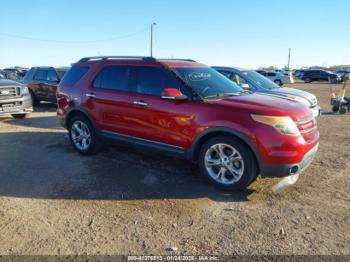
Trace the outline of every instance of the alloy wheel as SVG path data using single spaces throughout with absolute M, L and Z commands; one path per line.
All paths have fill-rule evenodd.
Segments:
M 204 163 L 207 171 L 210 176 L 217 182 L 221 184 L 227 185 L 231 185 L 239 181 L 243 175 L 244 171 L 244 163 L 243 159 L 241 155 L 233 146 L 222 143 L 212 145 L 206 152 L 205 155 Z

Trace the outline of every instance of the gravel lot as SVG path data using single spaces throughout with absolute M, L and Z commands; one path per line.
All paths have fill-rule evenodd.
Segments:
M 124 147 L 108 147 L 94 157 L 83 157 L 74 152 L 68 142 L 66 131 L 60 127 L 55 117 L 55 105 L 45 104 L 24 120 L 15 120 L 9 117 L 0 117 L 0 254 L 184 254 L 350 254 L 350 114 L 341 116 L 329 113 L 328 95 L 329 91 L 327 83 L 295 84 L 293 86 L 316 94 L 325 113 L 318 121 L 321 134 L 320 150 L 312 164 L 301 176 L 296 185 L 277 195 L 270 192 L 270 187 L 278 181 L 274 179 L 257 180 L 248 191 L 229 194 L 218 191 L 201 179 L 195 167 L 185 161 Z M 178 251 L 169 251 L 169 247 L 177 247 Z

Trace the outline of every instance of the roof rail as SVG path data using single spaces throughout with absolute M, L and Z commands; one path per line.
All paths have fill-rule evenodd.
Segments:
M 104 60 L 121 59 L 126 59 L 143 60 L 150 60 L 155 61 L 156 59 L 152 57 L 138 56 L 95 56 L 93 57 L 85 57 L 79 60 L 78 62 L 84 62 L 98 60 Z
M 185 59 L 171 58 L 159 58 L 161 59 L 156 59 L 161 61 L 164 60 L 174 60 L 177 61 L 175 60 L 181 61 L 196 62 L 198 62 L 192 59 Z

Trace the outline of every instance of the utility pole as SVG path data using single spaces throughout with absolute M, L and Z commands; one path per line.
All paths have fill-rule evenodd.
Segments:
M 288 71 L 290 71 L 290 58 L 291 52 L 291 48 L 289 48 L 288 59 Z
M 151 33 L 150 48 L 150 56 L 153 57 L 153 29 L 156 24 L 154 21 L 151 25 Z

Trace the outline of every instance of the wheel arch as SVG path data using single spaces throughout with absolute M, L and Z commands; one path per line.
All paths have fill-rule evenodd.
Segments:
M 238 131 L 228 128 L 223 128 L 213 128 L 207 129 L 201 133 L 195 138 L 191 148 L 188 153 L 188 157 L 191 161 L 195 163 L 197 162 L 197 158 L 202 145 L 207 141 L 212 138 L 217 136 L 222 135 L 234 137 L 244 144 L 249 148 L 253 155 L 257 165 L 258 169 L 259 172 L 260 170 L 260 166 L 261 160 L 259 155 L 258 150 L 256 147 L 245 135 Z
M 75 109 L 71 109 L 67 114 L 65 121 L 65 125 L 68 129 L 70 121 L 74 116 L 78 116 L 79 115 L 84 117 L 88 120 L 95 130 L 96 131 L 97 131 L 95 126 L 94 123 L 94 122 L 87 112 L 83 109 L 79 108 L 73 108 Z

